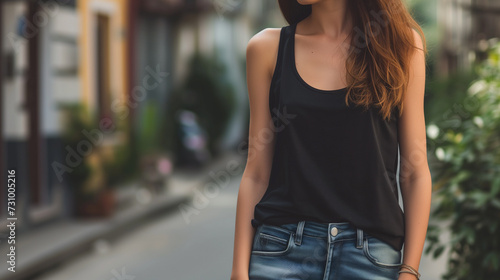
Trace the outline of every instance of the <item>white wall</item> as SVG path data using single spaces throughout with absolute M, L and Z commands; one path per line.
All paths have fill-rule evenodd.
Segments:
M 24 94 L 26 83 L 25 74 L 27 63 L 27 41 L 21 38 L 17 34 L 17 27 L 19 18 L 24 14 L 27 7 L 24 3 L 12 2 L 3 3 L 3 27 L 2 34 L 4 35 L 2 55 L 9 54 L 14 54 L 14 78 L 6 79 L 2 80 L 3 92 L 3 118 L 4 122 L 3 126 L 4 137 L 8 140 L 21 140 L 27 137 L 28 133 L 28 116 L 26 112 L 26 103 L 24 98 Z
M 66 8 L 61 8 L 59 13 L 53 20 L 51 27 L 52 36 L 57 39 L 52 44 L 49 51 L 51 52 L 53 72 L 57 73 L 78 71 L 79 52 L 77 39 L 80 31 L 80 19 L 74 9 Z M 81 94 L 81 85 L 78 73 L 75 75 L 55 75 L 53 78 L 53 96 L 56 103 L 65 103 L 80 102 L 82 99 Z
M 65 102 L 77 102 L 81 100 L 80 93 L 80 85 L 76 70 L 77 66 L 77 39 L 79 28 L 77 15 L 74 9 L 59 7 L 49 11 L 42 8 L 41 12 L 46 20 L 38 25 L 31 22 L 34 32 L 38 32 L 40 40 L 40 123 L 42 136 L 54 136 L 59 134 L 61 130 L 58 105 Z M 24 3 L 8 2 L 4 4 L 3 16 L 4 24 L 3 34 L 6 35 L 3 47 L 3 53 L 14 53 L 15 69 L 14 79 L 4 79 L 3 83 L 4 91 L 4 134 L 7 139 L 16 140 L 25 140 L 28 136 L 28 110 L 25 98 L 26 76 L 28 68 L 27 55 L 28 41 L 20 37 L 17 30 L 19 20 L 25 17 L 27 8 Z M 71 71 L 75 74 L 58 75 L 58 73 Z
M 78 102 L 81 100 L 77 69 L 77 38 L 79 30 L 78 18 L 75 10 L 67 7 L 57 7 L 50 15 L 48 23 L 40 29 L 40 87 L 41 125 L 41 134 L 45 136 L 57 136 L 61 131 L 60 109 L 57 107 L 63 103 L 72 102 Z

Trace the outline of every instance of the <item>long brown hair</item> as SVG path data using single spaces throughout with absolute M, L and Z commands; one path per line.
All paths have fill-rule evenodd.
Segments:
M 380 108 L 380 112 L 385 119 L 390 119 L 392 110 L 397 108 L 401 117 L 403 107 L 403 96 L 408 86 L 410 61 L 414 48 L 419 48 L 415 45 L 412 28 L 416 30 L 422 38 L 424 55 L 427 53 L 425 37 L 421 28 L 408 11 L 401 0 L 347 0 L 348 8 L 353 17 L 353 29 L 350 35 L 350 41 L 346 63 L 348 90 L 345 101 L 348 106 L 350 101 L 367 109 L 372 105 Z M 301 5 L 295 0 L 278 0 L 281 11 L 287 22 L 291 25 L 299 22 L 311 14 L 311 5 Z

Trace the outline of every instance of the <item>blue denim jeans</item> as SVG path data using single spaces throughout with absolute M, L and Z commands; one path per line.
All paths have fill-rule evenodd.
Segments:
M 398 279 L 398 273 L 402 258 L 402 252 L 394 249 L 389 245 L 357 228 L 348 223 L 321 223 L 310 221 L 301 221 L 297 223 L 292 223 L 278 226 L 266 224 L 262 224 L 257 227 L 253 241 L 249 269 L 249 280 L 303 279 L 320 280 L 393 280 Z

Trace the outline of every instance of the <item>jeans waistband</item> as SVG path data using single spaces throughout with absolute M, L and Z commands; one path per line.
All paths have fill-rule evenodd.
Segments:
M 339 240 L 352 239 L 356 239 L 356 248 L 362 248 L 363 244 L 363 237 L 366 235 L 363 230 L 354 226 L 350 223 L 346 222 L 336 223 L 321 223 L 313 221 L 304 220 L 296 223 L 291 223 L 280 225 L 278 226 L 295 233 L 295 238 L 294 238 L 296 245 L 300 245 L 302 240 L 303 235 L 327 238 L 330 242 L 334 242 Z

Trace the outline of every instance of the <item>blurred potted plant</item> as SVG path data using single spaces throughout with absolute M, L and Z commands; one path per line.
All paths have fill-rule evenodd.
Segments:
M 170 155 L 167 153 L 156 153 L 152 154 L 148 154 L 143 156 L 141 162 L 142 180 L 142 184 L 150 193 L 155 194 L 160 194 L 164 192 L 168 186 L 168 180 L 173 170 L 173 166 Z
M 99 153 L 94 153 L 88 156 L 88 160 L 92 167 L 93 173 L 87 180 L 83 186 L 83 190 L 87 189 L 91 191 L 91 196 L 89 196 L 85 199 L 81 199 L 77 200 L 77 214 L 81 217 L 109 217 L 114 213 L 115 205 L 115 194 L 113 190 L 107 187 L 106 182 L 106 177 L 103 171 L 103 163 Z
M 83 104 L 67 104 L 62 106 L 65 122 L 64 126 L 63 139 L 67 151 L 72 153 L 74 158 L 79 160 L 68 174 L 68 183 L 74 188 L 74 199 L 76 215 L 82 217 L 106 217 L 112 215 L 114 207 L 114 195 L 112 191 L 107 188 L 108 179 L 105 170 L 105 163 L 100 143 L 94 143 L 95 139 L 89 139 L 87 133 L 100 133 L 101 138 L 103 133 L 94 125 L 96 123 L 90 116 L 88 109 Z
M 442 279 L 474 280 L 479 279 L 500 279 L 500 140 L 500 44 L 496 44 L 489 54 L 489 58 L 478 66 L 477 70 L 479 77 L 469 88 L 467 97 L 460 103 L 460 118 L 456 120 L 455 125 L 446 127 L 443 124 L 450 120 L 444 120 L 428 126 L 428 135 L 433 146 L 430 150 L 438 161 L 433 168 L 435 194 L 439 203 L 431 214 L 435 220 L 450 222 L 451 241 L 445 244 L 440 240 L 441 228 L 430 224 L 427 237 L 428 241 L 427 254 L 433 253 L 434 257 L 438 257 L 449 248 L 448 270 Z
M 127 181 L 132 179 L 137 173 L 136 154 L 133 146 L 130 142 L 128 120 L 125 118 L 115 118 L 113 121 L 108 123 L 112 125 L 111 131 L 104 133 L 103 143 L 100 147 L 100 155 L 104 177 L 105 190 L 101 193 L 100 204 L 104 212 L 111 214 L 119 203 L 116 199 L 116 190 Z

